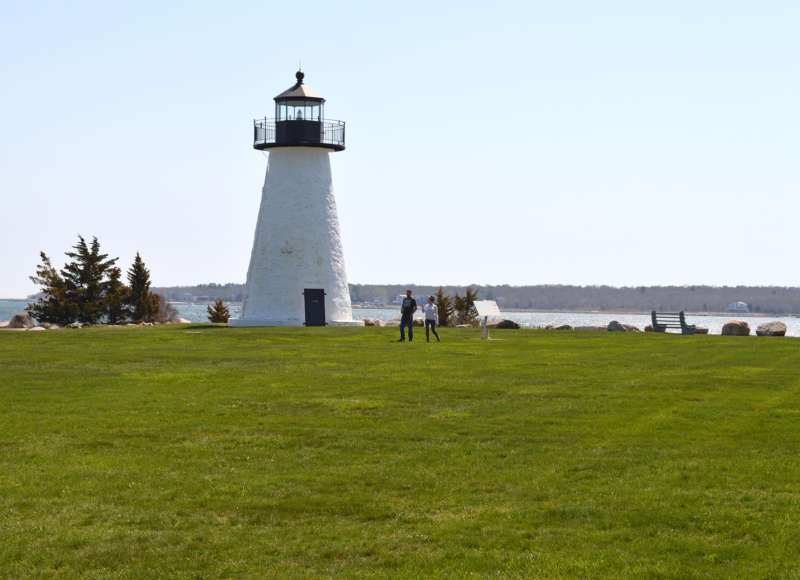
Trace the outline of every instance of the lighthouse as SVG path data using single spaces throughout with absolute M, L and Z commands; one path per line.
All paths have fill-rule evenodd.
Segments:
M 364 323 L 353 320 L 331 172 L 330 153 L 345 150 L 345 122 L 324 118 L 325 99 L 304 84 L 304 72 L 297 71 L 294 85 L 276 97 L 274 118 L 255 119 L 253 148 L 269 153 L 240 318 L 231 320 L 231 326 L 312 326 L 325 325 L 358 326 Z

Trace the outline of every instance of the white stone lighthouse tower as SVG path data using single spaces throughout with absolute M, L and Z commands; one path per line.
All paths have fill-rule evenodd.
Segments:
M 270 151 L 240 318 L 231 320 L 230 325 L 237 326 L 361 325 L 362 321 L 353 321 L 331 173 L 329 154 L 345 148 L 345 122 L 324 119 L 324 99 L 303 84 L 304 74 L 297 71 L 296 84 L 275 98 L 275 119 L 264 118 L 254 121 L 254 149 Z

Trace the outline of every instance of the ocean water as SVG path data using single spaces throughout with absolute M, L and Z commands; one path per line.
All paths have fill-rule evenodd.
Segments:
M 513 320 L 523 326 L 531 328 L 566 324 L 573 326 L 605 326 L 612 320 L 627 324 L 632 324 L 642 329 L 651 322 L 649 314 L 631 314 L 564 312 L 521 312 L 509 311 L 504 313 L 504 317 Z M 724 316 L 687 315 L 687 322 L 709 328 L 709 334 L 720 334 L 723 325 L 730 320 L 739 319 L 747 321 L 753 334 L 759 323 L 778 320 L 787 324 L 787 336 L 800 336 L 800 317 L 779 317 L 745 316 L 732 314 Z M 182 303 L 173 303 L 180 316 L 194 322 L 208 322 L 206 304 Z M 385 309 L 353 308 L 353 319 L 373 318 L 385 321 L 399 317 L 399 309 Z M 24 310 L 29 301 L 0 301 L 0 321 L 8 320 L 15 314 Z M 239 316 L 240 304 L 228 304 L 229 309 L 233 318 Z
M 172 305 L 179 312 L 179 316 L 193 322 L 208 322 L 207 304 L 183 303 L 172 303 Z M 232 318 L 238 318 L 240 313 L 240 304 L 236 303 L 226 303 Z

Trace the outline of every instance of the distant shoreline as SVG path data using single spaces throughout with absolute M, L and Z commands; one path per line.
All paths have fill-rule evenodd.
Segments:
M 650 316 L 651 310 L 644 311 L 638 310 L 614 310 L 582 309 L 560 310 L 520 308 L 501 308 L 501 312 L 505 312 L 512 313 L 516 312 L 527 313 L 550 313 L 554 314 L 565 313 L 584 314 L 637 315 Z M 778 317 L 791 318 L 800 316 L 800 314 L 791 313 L 787 314 L 782 314 L 766 312 L 754 312 L 744 313 L 721 311 L 723 312 L 698 312 L 684 311 L 686 316 L 705 316 L 722 317 L 729 316 L 733 318 L 740 317 Z M 399 305 L 393 306 L 353 306 L 354 309 L 393 310 L 399 311 Z

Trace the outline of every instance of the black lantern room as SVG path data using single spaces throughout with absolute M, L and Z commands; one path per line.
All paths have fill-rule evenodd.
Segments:
M 307 147 L 318 147 L 340 151 L 344 149 L 345 125 L 343 121 L 325 119 L 324 114 L 325 99 L 303 84 L 304 73 L 299 70 L 296 74 L 296 84 L 274 98 L 275 104 L 275 117 L 254 120 L 254 148 L 260 150 L 282 147 L 302 146 Z

